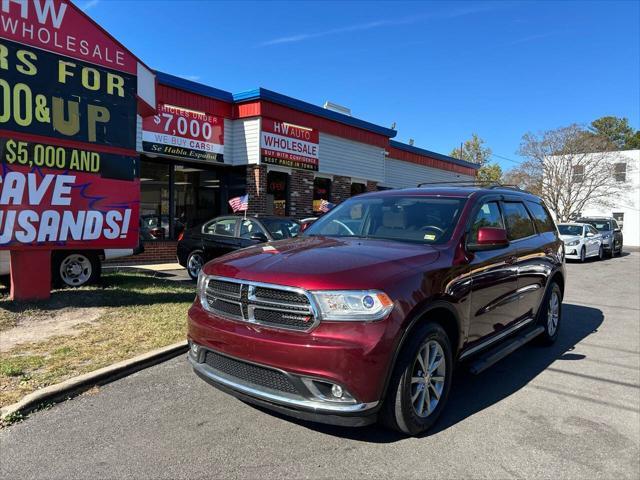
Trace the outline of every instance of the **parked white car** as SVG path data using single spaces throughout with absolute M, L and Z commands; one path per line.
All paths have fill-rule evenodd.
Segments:
M 603 237 L 592 225 L 583 223 L 563 223 L 557 225 L 562 240 L 565 246 L 565 258 L 570 259 L 579 260 L 583 263 L 587 258 L 594 257 L 604 258 L 604 254 Z
M 64 250 L 52 251 L 52 282 L 55 287 L 78 287 L 97 282 L 101 274 L 101 261 L 123 257 L 140 253 L 144 250 L 141 246 L 135 249 L 113 249 L 82 251 Z M 0 253 L 0 276 L 5 276 L 10 274 L 10 252 L 3 249 Z

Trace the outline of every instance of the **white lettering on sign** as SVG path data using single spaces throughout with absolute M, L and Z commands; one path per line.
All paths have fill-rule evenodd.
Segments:
M 59 5 L 59 9 L 56 11 L 55 5 L 53 0 L 22 0 L 2 0 L 2 11 L 8 14 L 12 5 L 16 8 L 20 8 L 20 16 L 24 19 L 28 19 L 31 11 L 29 7 L 33 6 L 36 14 L 37 20 L 40 24 L 46 24 L 49 16 L 51 17 L 51 23 L 55 29 L 59 29 L 67 8 L 67 4 L 62 1 Z
M 72 189 L 76 180 L 75 175 L 58 175 L 48 174 L 43 176 L 33 173 L 9 172 L 0 181 L 0 205 L 4 205 L 0 212 L 0 246 L 13 242 L 28 244 L 35 242 L 65 242 L 69 240 L 82 241 L 90 241 L 102 238 L 113 240 L 119 238 L 126 238 L 131 219 L 131 209 L 102 211 L 92 210 L 68 211 L 59 207 L 70 207 L 72 198 Z M 6 208 L 10 206 L 21 208 L 20 210 Z M 31 208 L 22 210 L 28 204 Z

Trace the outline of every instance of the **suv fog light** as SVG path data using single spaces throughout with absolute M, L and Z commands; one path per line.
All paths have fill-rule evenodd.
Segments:
M 343 390 L 341 386 L 334 384 L 333 384 L 331 389 L 331 393 L 334 397 L 339 398 L 341 398 L 343 395 Z
M 199 350 L 199 345 L 196 344 L 192 342 L 190 342 L 190 350 L 193 355 L 197 357 Z
M 334 384 L 330 382 L 306 377 L 301 377 L 302 381 L 313 397 L 315 399 L 331 402 L 350 403 L 356 403 L 356 401 L 352 395 L 344 388 L 338 384 Z

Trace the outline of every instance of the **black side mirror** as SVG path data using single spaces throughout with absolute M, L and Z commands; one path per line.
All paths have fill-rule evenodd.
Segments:
M 268 239 L 264 233 L 255 233 L 250 236 L 250 239 L 256 241 L 260 243 L 263 243 L 268 241 Z

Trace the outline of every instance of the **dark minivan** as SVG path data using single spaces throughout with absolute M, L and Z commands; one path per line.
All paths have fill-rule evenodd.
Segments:
M 375 192 L 352 197 L 314 222 L 301 237 L 258 245 L 226 255 L 204 265 L 198 280 L 198 295 L 188 314 L 189 359 L 197 375 L 216 387 L 253 404 L 299 418 L 340 425 L 360 426 L 379 421 L 410 436 L 423 432 L 435 422 L 445 406 L 456 366 L 463 361 L 477 374 L 534 338 L 549 345 L 559 336 L 565 283 L 564 248 L 554 223 L 542 201 L 534 195 L 508 188 L 433 187 Z

